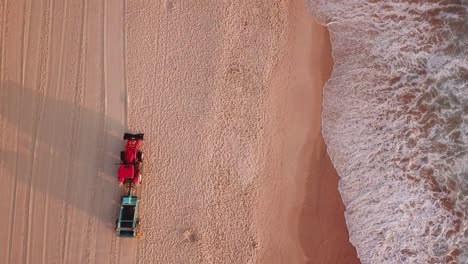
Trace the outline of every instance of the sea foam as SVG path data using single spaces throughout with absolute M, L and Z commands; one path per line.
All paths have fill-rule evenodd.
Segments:
M 309 0 L 310 12 L 330 30 L 335 65 L 332 76 L 324 88 L 323 134 L 332 160 L 341 178 L 339 187 L 346 209 L 345 214 L 350 234 L 350 240 L 356 247 L 362 263 L 468 263 L 468 47 L 468 1 L 378 0 Z

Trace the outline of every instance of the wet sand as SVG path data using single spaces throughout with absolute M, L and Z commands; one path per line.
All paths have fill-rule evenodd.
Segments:
M 184 2 L 139 0 L 115 3 L 107 0 L 85 1 L 58 1 L 8 0 L 1 3 L 0 128 L 0 210 L 9 214 L 0 223 L 0 262 L 9 263 L 336 263 L 355 263 L 355 251 L 348 242 L 341 201 L 336 188 L 338 179 L 328 159 L 320 132 L 321 90 L 332 66 L 327 32 L 308 17 L 303 1 L 237 1 L 229 3 L 217 1 Z M 116 238 L 113 229 L 121 193 L 116 178 L 118 154 L 124 143 L 120 137 L 125 130 L 145 133 L 145 163 L 142 186 L 136 191 L 140 198 L 143 236 L 140 240 Z
M 271 152 L 270 165 L 259 184 L 261 193 L 258 205 L 259 216 L 256 220 L 262 245 L 259 263 L 359 263 L 355 248 L 350 244 L 344 217 L 344 207 L 337 188 L 339 178 L 327 154 L 321 131 L 322 91 L 324 84 L 330 77 L 333 64 L 329 35 L 325 27 L 319 25 L 307 14 L 305 4 L 300 1 L 291 1 L 288 10 L 288 40 L 285 52 L 271 81 L 272 92 L 269 108 L 271 114 L 270 140 Z

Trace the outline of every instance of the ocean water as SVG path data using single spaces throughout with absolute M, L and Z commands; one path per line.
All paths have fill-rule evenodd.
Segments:
M 331 36 L 335 64 L 331 80 L 326 85 L 324 95 L 323 132 L 330 156 L 341 178 L 339 188 L 346 207 L 345 214 L 350 234 L 350 240 L 356 247 L 362 263 L 468 263 L 468 0 L 442 0 L 436 1 L 408 0 L 309 0 L 309 9 L 319 22 L 328 26 Z

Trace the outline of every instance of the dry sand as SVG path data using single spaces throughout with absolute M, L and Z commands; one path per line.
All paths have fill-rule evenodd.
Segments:
M 351 263 L 356 263 L 354 248 L 348 242 L 341 201 L 336 188 L 338 178 L 327 156 L 320 132 L 321 88 L 332 70 L 327 31 L 308 18 L 303 1 L 162 1 L 140 0 L 128 1 L 90 0 L 5 0 L 0 3 L 0 178 L 0 209 L 6 217 L 0 221 L 0 263 Z M 146 156 L 143 184 L 137 191 L 140 197 L 143 235 L 142 240 L 118 239 L 113 232 L 120 191 L 116 183 L 117 155 L 123 144 L 120 136 L 128 128 L 132 131 L 145 133 L 144 149 Z

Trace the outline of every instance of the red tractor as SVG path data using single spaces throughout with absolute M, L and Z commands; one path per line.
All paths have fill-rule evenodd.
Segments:
M 139 147 L 143 139 L 144 134 L 135 134 L 125 133 L 123 139 L 128 141 L 127 142 L 125 147 L 125 151 L 121 151 L 120 156 L 121 161 L 120 166 L 118 172 L 118 180 L 121 185 L 125 184 L 126 186 L 131 187 L 141 182 L 141 164 L 143 161 L 143 152 L 139 151 Z

